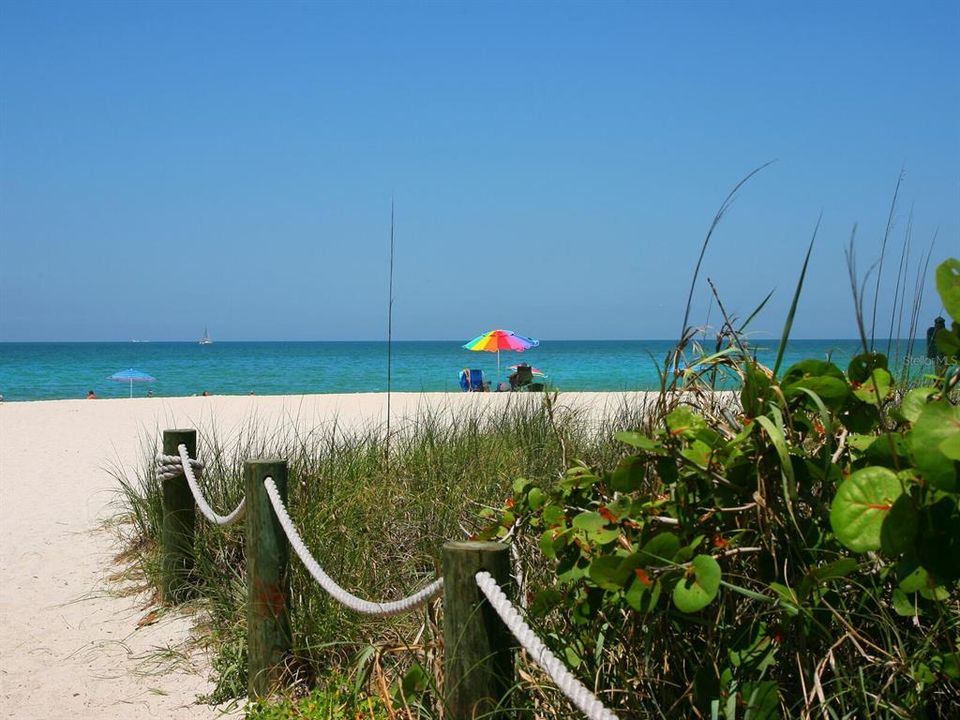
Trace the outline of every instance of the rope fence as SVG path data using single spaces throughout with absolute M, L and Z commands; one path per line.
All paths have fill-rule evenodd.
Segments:
M 374 602 L 354 596 L 330 578 L 306 546 L 286 507 L 286 462 L 277 459 L 245 462 L 246 495 L 229 515 L 218 515 L 205 499 L 197 479 L 204 466 L 196 458 L 196 430 L 168 430 L 163 432 L 163 452 L 157 456 L 157 477 L 162 482 L 163 522 L 162 592 L 165 600 L 178 602 L 191 592 L 195 506 L 210 523 L 226 527 L 246 517 L 248 596 L 248 694 L 253 697 L 265 695 L 281 678 L 284 660 L 290 649 L 287 564 L 288 548 L 292 548 L 314 580 L 333 598 L 352 611 L 380 618 L 414 610 L 443 593 L 444 611 L 444 703 L 447 718 L 463 720 L 487 713 L 496 717 L 515 682 L 513 654 L 517 641 L 588 720 L 619 720 L 590 690 L 581 684 L 528 626 L 503 589 L 511 587 L 508 545 L 489 542 L 449 542 L 443 546 L 443 575 L 409 597 L 389 602 Z

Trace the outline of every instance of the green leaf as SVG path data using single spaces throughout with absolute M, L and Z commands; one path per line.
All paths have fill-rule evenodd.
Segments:
M 879 405 L 890 396 L 892 388 L 893 380 L 890 374 L 886 369 L 878 368 L 872 370 L 870 376 L 864 380 L 860 386 L 854 389 L 854 395 L 863 402 L 873 405 Z
M 639 612 L 650 612 L 656 605 L 662 592 L 662 583 L 658 580 L 652 581 L 648 580 L 645 582 L 638 577 L 635 577 L 624 596 L 627 603 L 635 610 Z
M 914 424 L 928 403 L 928 398 L 936 392 L 935 388 L 929 387 L 920 387 L 909 391 L 905 395 L 900 407 L 901 413 L 906 420 Z
M 872 465 L 880 465 L 894 470 L 902 466 L 908 454 L 908 446 L 903 436 L 899 433 L 886 433 L 876 438 L 866 450 L 864 457 L 865 461 Z
M 856 552 L 864 552 L 881 548 L 881 526 L 902 492 L 901 482 L 895 473 L 884 467 L 868 467 L 855 471 L 839 487 L 830 512 L 830 522 L 837 539 L 845 546 Z
M 708 555 L 698 555 L 694 559 L 682 579 L 675 585 L 672 596 L 674 604 L 681 612 L 690 613 L 697 612 L 707 606 L 716 596 L 718 592 L 722 573 L 719 565 L 715 559 Z
M 778 687 L 777 683 L 773 681 L 762 681 L 760 682 L 745 682 L 742 687 L 742 696 L 747 706 L 744 716 L 744 720 L 774 720 L 780 717 L 780 705 Z
M 897 499 L 881 526 L 881 548 L 886 555 L 895 557 L 912 549 L 916 540 L 919 526 L 919 515 L 916 507 L 911 497 L 905 493 Z
M 619 462 L 616 469 L 611 474 L 609 480 L 610 487 L 613 491 L 628 493 L 640 489 L 644 479 L 646 464 L 645 460 L 638 456 L 628 456 Z
M 706 428 L 706 421 L 699 415 L 686 406 L 680 406 L 673 410 L 666 416 L 665 421 L 672 436 L 692 437 L 699 431 Z
M 661 564 L 672 561 L 675 557 L 680 548 L 680 541 L 677 536 L 672 533 L 666 532 L 661 532 L 649 540 L 643 547 L 638 554 L 640 558 L 642 566 Z
M 850 431 L 856 433 L 868 433 L 874 430 L 881 420 L 877 407 L 851 396 L 844 405 L 839 413 L 839 417 L 844 426 Z
M 921 614 L 919 609 L 911 598 L 901 589 L 899 588 L 893 590 L 892 599 L 893 607 L 898 616 L 905 617 L 914 617 Z
M 575 516 L 572 523 L 573 527 L 584 531 L 588 533 L 596 532 L 602 530 L 605 526 L 607 521 L 597 512 L 588 511 L 584 511 Z
M 936 332 L 935 341 L 938 351 L 947 358 L 951 358 L 960 357 L 960 324 L 954 322 L 951 329 L 942 328 Z
M 936 286 L 944 307 L 954 321 L 960 322 L 960 260 L 950 258 L 939 265 L 936 271 Z
M 871 376 L 872 372 L 876 369 L 888 370 L 888 364 L 886 356 L 880 353 L 872 352 L 860 354 L 852 359 L 848 366 L 848 375 L 851 382 L 861 384 L 867 382 Z
M 547 498 L 543 491 L 536 487 L 532 487 L 527 496 L 527 503 L 531 510 L 535 510 L 542 506 L 546 501 Z
M 853 558 L 842 558 L 840 559 L 816 568 L 811 571 L 811 575 L 820 582 L 845 577 L 859 568 L 859 562 Z
M 614 434 L 614 438 L 624 443 L 641 450 L 652 452 L 657 451 L 661 449 L 657 442 L 650 438 L 638 432 L 632 431 L 622 431 Z
M 952 456 L 957 438 L 960 434 L 960 407 L 953 406 L 944 400 L 926 404 L 909 434 L 911 450 L 918 470 L 926 482 L 943 490 L 955 493 L 958 489 L 956 465 Z
M 622 558 L 611 555 L 596 557 L 590 564 L 588 574 L 591 580 L 599 587 L 606 590 L 620 590 L 630 579 L 632 572 L 621 572 Z
M 565 517 L 563 507 L 556 505 L 546 505 L 542 513 L 543 523 L 548 526 L 560 525 L 565 521 Z

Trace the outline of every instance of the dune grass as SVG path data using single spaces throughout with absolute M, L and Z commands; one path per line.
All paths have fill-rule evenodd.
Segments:
M 387 601 L 413 593 L 438 575 L 441 544 L 475 534 L 493 510 L 501 507 L 519 476 L 547 483 L 560 476 L 572 458 L 593 464 L 615 464 L 626 449 L 612 438 L 614 430 L 640 427 L 651 409 L 639 398 L 593 413 L 558 404 L 553 396 L 516 395 L 504 406 L 458 411 L 451 407 L 423 407 L 416 416 L 394 423 L 387 457 L 386 427 L 350 428 L 333 418 L 319 426 L 292 425 L 271 427 L 254 419 L 228 439 L 219 434 L 215 422 L 198 430 L 198 455 L 205 465 L 200 481 L 209 502 L 220 513 L 233 508 L 243 495 L 243 460 L 271 456 L 288 460 L 289 511 L 305 542 L 325 570 L 348 591 L 370 600 Z M 429 678 L 441 677 L 439 601 L 424 610 L 389 619 L 373 619 L 347 611 L 323 592 L 294 556 L 291 560 L 291 619 L 294 651 L 288 671 L 295 695 L 338 678 L 331 691 L 347 704 L 369 705 L 368 694 L 384 702 L 413 669 L 424 667 Z M 197 599 L 202 634 L 214 652 L 215 688 L 207 700 L 213 703 L 244 695 L 246 688 L 244 526 L 216 527 L 198 517 L 195 543 Z M 159 585 L 159 541 L 162 524 L 160 490 L 153 459 L 159 450 L 155 437 L 144 438 L 141 465 L 116 474 L 130 521 L 127 556 L 151 585 Z M 396 702 L 432 717 L 436 699 L 429 689 Z

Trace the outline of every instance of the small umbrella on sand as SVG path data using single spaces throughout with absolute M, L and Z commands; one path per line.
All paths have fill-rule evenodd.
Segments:
M 133 382 L 154 382 L 155 378 L 141 371 L 130 368 L 111 375 L 108 379 L 120 382 L 129 382 L 130 388 L 130 397 L 133 398 Z

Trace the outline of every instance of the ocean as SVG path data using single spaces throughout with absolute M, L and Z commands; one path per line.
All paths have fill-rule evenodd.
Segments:
M 191 342 L 119 342 L 115 343 L 0 343 L 0 393 L 5 401 L 84 398 L 90 389 L 103 398 L 129 397 L 130 385 L 109 380 L 111 374 L 131 367 L 155 377 L 155 382 L 133 384 L 133 396 L 187 396 L 197 394 L 258 394 L 262 395 L 377 392 L 387 391 L 387 344 L 383 342 L 216 342 L 207 346 Z M 546 341 L 525 353 L 502 352 L 500 356 L 500 381 L 506 381 L 509 365 L 524 361 L 544 371 L 548 385 L 563 391 L 606 391 L 647 390 L 659 388 L 658 370 L 674 342 L 654 340 Z M 459 392 L 459 372 L 464 368 L 480 368 L 496 387 L 497 353 L 467 351 L 456 341 L 405 341 L 392 343 L 392 390 L 400 392 Z M 842 369 L 859 350 L 859 342 L 852 340 L 797 340 L 789 342 L 784 368 L 801 359 L 831 357 Z M 753 341 L 758 360 L 770 366 L 774 360 L 778 341 Z M 886 340 L 877 344 L 884 351 Z

